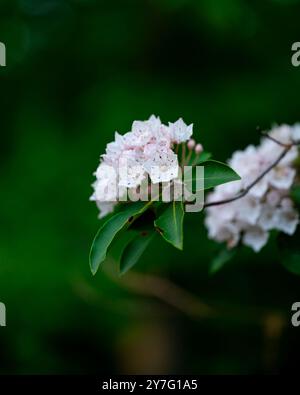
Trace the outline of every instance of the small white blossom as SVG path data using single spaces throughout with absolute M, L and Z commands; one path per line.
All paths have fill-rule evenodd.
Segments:
M 294 142 L 300 142 L 300 124 L 295 124 L 297 125 L 294 125 L 292 132 L 292 138 Z
M 235 218 L 240 221 L 249 223 L 251 225 L 255 225 L 260 217 L 262 208 L 261 205 L 257 199 L 250 195 L 248 195 L 241 199 L 241 202 L 237 201 L 235 203 Z
M 140 185 L 143 180 L 144 180 L 146 175 L 144 166 L 143 165 L 143 160 L 142 156 L 140 152 L 136 152 L 133 150 L 125 150 L 122 154 L 119 160 L 119 185 L 124 187 L 131 188 L 135 188 Z
M 290 189 L 294 181 L 296 173 L 296 170 L 292 168 L 284 166 L 277 166 L 277 167 L 273 169 L 270 173 L 269 180 L 270 185 L 278 189 Z
M 174 123 L 169 123 L 169 128 L 171 139 L 174 142 L 178 144 L 181 143 L 188 141 L 192 135 L 193 131 L 193 124 L 189 125 L 186 125 L 184 121 L 180 118 Z
M 271 229 L 276 229 L 279 219 L 279 211 L 278 209 L 274 209 L 274 206 L 272 206 L 266 203 L 262 205 L 261 212 L 257 223 L 260 228 L 266 231 L 273 230 Z
M 152 137 L 153 137 L 153 133 L 150 126 L 150 123 L 146 121 L 147 122 L 139 121 L 134 121 L 132 125 L 132 131 L 127 134 L 127 142 L 130 142 L 131 147 L 142 147 L 151 141 Z
M 114 165 L 119 158 L 124 148 L 124 140 L 123 136 L 119 135 L 118 132 L 115 132 L 115 141 L 108 144 L 107 144 L 106 148 L 106 152 L 102 157 L 102 158 L 107 164 Z
M 299 216 L 289 195 L 297 173 L 292 164 L 298 155 L 297 147 L 292 147 L 284 159 L 259 181 L 249 192 L 246 196 L 231 203 L 219 206 L 212 206 L 207 208 L 207 216 L 205 221 L 210 238 L 220 242 L 226 242 L 229 247 L 235 246 L 240 241 L 257 252 L 267 243 L 270 230 L 276 229 L 290 235 L 294 233 L 299 222 Z M 273 164 L 282 152 L 284 148 L 272 140 L 264 138 L 258 147 L 251 145 L 244 150 L 235 152 L 229 162 L 230 166 L 241 176 L 241 180 L 216 187 L 213 193 L 208 196 L 208 202 L 223 200 L 233 196 L 246 188 L 262 174 L 269 166 Z M 285 125 L 273 128 L 270 133 L 272 137 L 285 144 L 290 144 L 298 136 L 300 125 L 292 127 Z
M 112 202 L 106 202 L 96 201 L 97 207 L 99 208 L 100 212 L 98 218 L 100 219 L 106 216 L 107 214 L 112 213 L 115 207 L 116 203 Z
M 170 149 L 165 149 L 159 148 L 150 159 L 145 162 L 144 166 L 146 170 L 150 176 L 151 180 L 154 184 L 161 182 L 167 182 L 177 177 L 179 168 L 177 155 Z
M 273 162 L 271 161 L 282 153 L 283 147 L 279 145 L 275 142 L 269 139 L 263 139 L 260 146 L 258 147 L 258 151 L 262 160 L 269 165 Z M 291 144 L 293 141 L 293 132 L 296 126 L 281 125 L 283 126 L 277 126 L 271 130 L 270 136 L 285 144 Z M 298 149 L 294 145 L 280 162 L 280 166 L 289 166 L 298 156 Z
M 216 234 L 216 238 L 219 242 L 223 242 L 226 241 L 229 248 L 235 247 L 238 243 L 239 239 L 239 228 L 236 224 L 230 223 L 226 223 L 228 224 L 223 224 L 218 230 Z
M 267 193 L 266 197 L 266 201 L 271 207 L 275 207 L 279 205 L 281 199 L 281 195 L 279 191 L 275 190 L 271 190 L 271 191 Z
M 284 208 L 279 210 L 278 215 L 278 222 L 276 228 L 281 231 L 289 235 L 293 235 L 295 233 L 297 226 L 299 222 L 299 215 L 297 211 L 295 209 L 291 208 Z
M 284 209 L 292 209 L 293 207 L 293 201 L 288 197 L 286 197 L 281 200 L 280 207 L 282 207 Z
M 245 232 L 243 238 L 243 243 L 247 246 L 251 247 L 255 252 L 259 252 L 263 246 L 267 243 L 269 235 L 268 233 L 258 226 L 254 227 L 249 227 Z
M 117 201 L 117 174 L 115 170 L 112 166 L 102 162 L 99 166 L 95 174 L 97 179 L 93 185 L 94 189 L 94 193 L 92 196 L 93 200 L 105 202 Z

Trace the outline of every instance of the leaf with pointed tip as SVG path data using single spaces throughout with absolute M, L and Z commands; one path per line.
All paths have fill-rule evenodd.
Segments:
M 135 237 L 125 248 L 122 255 L 120 263 L 120 275 L 123 275 L 137 263 L 145 251 L 148 246 L 156 235 L 154 229 L 149 230 L 151 231 L 146 231 L 142 232 Z
M 298 251 L 291 251 L 291 252 L 287 254 L 286 253 L 282 262 L 283 266 L 289 271 L 294 274 L 300 275 L 300 252 Z
M 157 229 L 164 239 L 175 247 L 181 250 L 183 249 L 183 228 L 184 210 L 183 203 L 174 201 L 169 204 L 165 211 L 156 219 L 154 223 Z
M 104 264 L 106 260 L 111 260 L 114 262 L 118 265 L 119 265 L 121 258 L 126 247 L 138 234 L 138 231 L 137 231 L 130 227 L 130 228 L 125 231 L 121 231 L 113 241 L 110 247 L 105 260 L 103 263 Z
M 241 180 L 240 176 L 231 168 L 227 165 L 221 162 L 210 160 L 212 161 L 203 162 L 201 166 L 204 166 L 204 188 L 209 189 L 222 184 L 234 181 Z
M 197 174 L 192 168 L 186 170 L 184 180 L 187 185 L 187 187 L 192 184 L 193 186 L 193 191 L 202 190 L 197 187 L 201 185 L 204 190 L 213 188 L 219 185 L 234 181 L 240 180 L 240 176 L 231 168 L 227 165 L 221 162 L 212 160 L 201 163 L 204 168 L 204 173 Z
M 232 250 L 228 250 L 227 248 L 223 248 L 212 261 L 211 265 L 209 270 L 210 274 L 214 274 L 218 271 L 235 256 L 236 252 L 236 250 L 230 249 Z
M 91 247 L 89 259 L 90 263 L 90 267 L 93 274 L 96 274 L 100 264 L 104 261 L 107 255 L 108 250 L 114 238 L 118 235 L 121 230 L 127 227 L 133 222 L 135 218 L 142 214 L 151 204 L 153 202 L 136 202 L 127 206 L 122 210 L 108 218 L 102 225 L 98 231 L 95 237 Z

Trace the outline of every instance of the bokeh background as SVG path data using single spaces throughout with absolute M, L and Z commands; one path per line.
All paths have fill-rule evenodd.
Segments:
M 215 276 L 208 275 L 209 266 L 219 247 L 207 239 L 202 214 L 191 214 L 186 221 L 185 250 L 181 253 L 159 240 L 130 274 L 119 279 L 116 265 L 111 261 L 93 278 L 89 271 L 88 258 L 90 244 L 98 226 L 97 209 L 89 200 L 94 171 L 106 144 L 112 140 L 114 131 L 127 132 L 135 119 L 145 119 L 154 113 L 167 123 L 182 116 L 187 123 L 194 123 L 195 137 L 219 160 L 226 160 L 234 150 L 259 141 L 257 126 L 268 128 L 275 122 L 293 123 L 299 120 L 300 69 L 291 65 L 291 44 L 300 40 L 299 25 L 300 1 L 294 0 L 129 0 L 117 1 L 83 0 L 0 0 L 0 40 L 7 46 L 7 67 L 0 67 L 1 192 L 0 199 L 0 300 L 7 306 L 7 327 L 0 328 L 0 373 L 195 373 L 271 373 L 295 370 L 299 365 L 300 329 L 290 326 L 291 304 L 300 299 L 299 277 L 289 273 L 279 262 L 276 247 L 272 242 L 258 255 L 245 248 Z

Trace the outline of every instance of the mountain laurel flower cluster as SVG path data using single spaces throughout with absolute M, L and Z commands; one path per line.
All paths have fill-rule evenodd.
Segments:
M 188 141 L 192 135 L 193 131 L 193 125 L 186 125 L 180 117 L 177 122 L 165 125 L 161 122 L 159 117 L 152 115 L 147 121 L 134 121 L 131 130 L 123 136 L 115 132 L 115 140 L 107 145 L 106 152 L 102 157 L 98 168 L 95 173 L 96 181 L 93 185 L 94 191 L 90 199 L 95 201 L 100 211 L 100 218 L 113 211 L 115 206 L 120 199 L 120 195 L 126 195 L 128 191 L 134 192 L 148 176 L 153 184 L 170 181 L 177 178 L 179 169 L 179 164 L 178 155 L 173 151 L 174 146 Z M 201 151 L 198 144 L 197 150 Z
M 152 115 L 147 121 L 133 121 L 131 131 L 123 135 L 115 133 L 115 141 L 107 145 L 105 154 L 101 156 L 100 163 L 95 173 L 97 179 L 93 185 L 94 190 L 91 200 L 95 201 L 100 210 L 100 225 L 92 244 L 89 257 L 91 271 L 94 275 L 101 265 L 107 260 L 115 260 L 117 255 L 121 275 L 130 269 L 141 259 L 142 255 L 152 242 L 159 237 L 177 249 L 182 250 L 184 242 L 184 221 L 186 213 L 199 212 L 204 208 L 204 191 L 225 183 L 240 179 L 239 175 L 226 164 L 210 159 L 211 154 L 203 150 L 203 146 L 191 138 L 193 133 L 193 125 L 188 125 L 180 118 L 175 123 L 163 124 L 159 118 Z
M 296 176 L 296 171 L 293 165 L 298 155 L 298 149 L 296 145 L 291 147 L 279 163 L 260 179 L 248 192 L 245 196 L 226 204 L 214 205 L 207 208 L 206 224 L 210 238 L 219 242 L 226 242 L 229 249 L 241 243 L 250 247 L 257 253 L 267 243 L 270 231 L 274 229 L 289 235 L 294 234 L 299 221 L 299 216 L 290 197 L 290 191 Z M 269 167 L 275 162 L 283 150 L 284 144 L 288 145 L 300 140 L 300 125 L 290 126 L 285 125 L 273 128 L 269 134 L 269 138 L 263 137 L 258 147 L 251 145 L 244 150 L 235 152 L 229 161 L 229 165 L 241 176 L 241 180 L 218 186 L 208 197 L 208 202 L 223 201 L 243 191 Z M 281 146 L 276 141 L 282 142 Z

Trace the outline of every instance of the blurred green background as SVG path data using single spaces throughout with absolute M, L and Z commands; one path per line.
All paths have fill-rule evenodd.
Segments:
M 245 248 L 221 271 L 213 277 L 208 275 L 208 267 L 219 246 L 207 239 L 202 214 L 190 215 L 186 222 L 185 251 L 181 253 L 158 241 L 134 270 L 119 280 L 116 268 L 112 262 L 92 277 L 88 265 L 89 247 L 98 225 L 97 209 L 89 200 L 94 171 L 107 143 L 112 140 L 114 131 L 127 132 L 135 119 L 146 119 L 152 114 L 159 115 L 164 123 L 182 116 L 187 123 L 194 123 L 195 137 L 219 160 L 226 160 L 234 150 L 259 141 L 257 126 L 268 128 L 275 122 L 293 123 L 299 120 L 300 69 L 291 66 L 292 42 L 300 41 L 299 26 L 300 1 L 276 0 L 128 0 L 119 1 L 73 0 L 0 0 L 0 40 L 7 46 L 7 67 L 0 67 L 1 186 L 0 215 L 0 300 L 7 306 L 7 327 L 0 328 L 0 373 L 269 373 L 295 370 L 299 363 L 300 330 L 289 325 L 291 304 L 300 299 L 299 278 L 287 272 L 278 261 L 277 250 L 272 243 L 258 255 Z M 202 303 L 214 309 L 212 313 Z

